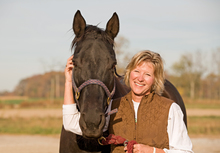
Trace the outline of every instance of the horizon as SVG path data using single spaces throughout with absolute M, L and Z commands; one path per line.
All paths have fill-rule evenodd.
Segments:
M 106 24 L 115 11 L 118 14 L 120 22 L 120 30 L 117 37 L 121 36 L 129 40 L 129 45 L 126 49 L 131 56 L 142 50 L 149 50 L 160 53 L 165 62 L 165 70 L 169 70 L 171 65 L 179 59 L 184 54 L 188 52 L 192 53 L 198 51 L 204 52 L 211 51 L 220 47 L 220 8 L 220 1 L 214 0 L 197 0 L 193 1 L 187 0 L 147 1 L 142 0 L 132 1 L 127 1 L 123 0 L 119 1 L 114 0 L 110 2 L 90 1 L 45 1 L 24 1 L 6 0 L 0 2 L 0 18 L 1 22 L 0 37 L 1 44 L 0 47 L 0 68 L 1 70 L 0 91 L 12 91 L 21 79 L 27 78 L 37 74 L 42 74 L 49 69 L 56 70 L 63 70 L 67 59 L 71 54 L 70 45 L 74 35 L 71 29 L 74 14 L 79 10 L 85 19 L 87 24 L 98 25 L 98 27 L 105 29 Z

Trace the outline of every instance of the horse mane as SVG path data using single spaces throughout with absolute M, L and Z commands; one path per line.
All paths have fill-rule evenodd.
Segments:
M 75 46 L 76 46 L 78 42 L 79 44 L 79 42 L 84 40 L 86 36 L 87 35 L 93 33 L 95 39 L 97 38 L 99 34 L 101 35 L 101 39 L 104 41 L 107 41 L 109 44 L 114 45 L 114 40 L 112 39 L 111 38 L 105 31 L 101 29 L 96 26 L 91 25 L 87 25 L 85 29 L 85 32 L 79 37 L 75 37 L 72 42 L 71 47 L 71 51 L 74 47 Z

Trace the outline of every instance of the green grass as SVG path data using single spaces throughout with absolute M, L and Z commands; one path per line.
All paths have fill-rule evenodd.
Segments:
M 14 99 L 16 100 L 0 100 L 0 104 L 10 104 L 8 105 L 15 104 L 19 104 L 25 100 L 18 99 Z
M 26 118 L 20 118 L 16 117 L 10 118 L 0 118 L 0 134 L 36 134 L 47 135 L 60 134 L 62 125 L 62 118 L 55 118 L 51 117 L 43 118 L 36 118 L 38 117 L 28 119 Z M 188 116 L 188 129 L 189 135 L 211 135 L 215 136 L 216 135 L 220 135 L 220 116 Z M 56 99 L 51 103 L 50 99 L 36 98 L 30 98 L 26 99 L 10 99 L 4 100 L 0 99 L 0 109 L 5 107 L 9 108 L 14 105 L 19 105 L 19 108 L 36 108 L 38 107 L 48 109 L 46 108 L 56 107 L 61 108 L 63 102 L 63 98 Z M 191 100 L 185 99 L 185 104 L 186 108 L 209 109 L 220 109 L 220 101 L 197 100 Z
M 18 118 L 14 117 L 16 118 L 10 118 L 4 119 L 6 118 L 0 118 L 0 133 L 3 134 L 28 134 L 33 135 L 31 134 L 49 135 L 60 134 L 61 132 L 62 122 L 62 118 L 46 117 L 48 118 L 29 118 L 31 119 Z M 205 116 L 201 117 L 193 116 L 189 116 L 188 119 L 188 131 L 190 135 L 220 135 L 220 116 Z
M 187 118 L 188 120 L 188 130 L 189 134 L 198 135 L 219 135 L 220 133 L 220 116 L 204 116 L 200 117 L 196 116 L 191 116 Z
M 28 98 L 26 99 L 0 99 L 0 108 L 9 107 L 13 108 L 15 106 L 21 108 L 29 108 L 33 107 L 36 108 L 55 107 L 60 107 L 63 103 L 63 98 L 56 98 L 52 100 L 47 98 Z
M 0 100 L 0 104 L 9 105 L 17 104 L 26 103 L 32 103 L 41 101 L 44 99 L 8 99 L 6 100 Z M 45 102 L 45 99 L 44 100 Z
M 60 134 L 62 125 L 62 119 L 60 118 L 53 118 L 49 117 L 51 118 L 33 118 L 29 119 L 17 118 L 10 118 L 6 119 L 0 118 L 0 133 L 3 134 L 36 134 L 47 135 L 56 134 Z

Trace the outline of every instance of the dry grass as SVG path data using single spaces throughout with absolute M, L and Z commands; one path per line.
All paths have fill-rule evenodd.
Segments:
M 7 100 L 26 100 L 29 98 L 25 96 L 0 96 L 0 100 L 2 101 Z
M 48 134 L 52 135 L 56 134 L 60 134 L 62 125 L 62 118 L 54 118 L 48 117 L 50 118 L 29 118 L 31 119 L 25 118 L 6 118 L 8 119 L 0 118 L 1 125 L 0 123 L 0 133 L 3 134 L 35 134 L 48 135 Z
M 62 117 L 50 117 L 48 116 L 44 118 L 36 116 L 29 118 L 22 118 L 14 116 L 6 119 L 0 117 L 0 133 L 11 134 L 40 134 L 47 135 L 60 134 L 62 123 Z M 0 97 L 0 108 L 14 109 L 18 109 L 23 108 L 28 109 L 45 108 L 43 109 L 54 108 L 59 108 L 61 111 L 62 107 L 63 99 L 54 99 L 53 101 L 49 99 L 30 99 L 18 97 L 17 96 L 18 100 L 14 97 L 10 98 L 4 98 Z M 220 135 L 220 116 L 188 116 L 188 128 L 189 134 L 194 136 L 199 135 L 207 135 L 211 136 Z M 198 108 L 207 109 L 205 108 L 214 109 L 220 109 L 220 101 L 216 100 L 193 100 L 185 98 L 184 97 L 184 101 L 187 108 L 192 108 L 190 109 Z
M 220 109 L 220 100 L 208 99 L 195 99 L 185 98 L 184 96 L 183 100 L 186 107 L 187 108 L 194 108 L 209 109 Z
M 195 116 L 191 116 L 189 117 L 188 118 L 188 131 L 190 135 L 194 135 L 207 136 L 205 135 L 213 136 L 220 135 L 220 116 L 201 116 L 203 117 Z
M 212 99 L 192 99 L 185 97 L 183 97 L 184 103 L 189 104 L 195 103 L 200 104 L 220 104 L 220 100 Z

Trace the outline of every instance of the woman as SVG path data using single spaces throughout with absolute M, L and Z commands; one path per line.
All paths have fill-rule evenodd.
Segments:
M 182 153 L 183 152 L 192 152 L 192 144 L 187 132 L 186 126 L 183 121 L 183 113 L 178 105 L 169 99 L 160 96 L 164 89 L 164 78 L 163 61 L 159 54 L 149 51 L 143 51 L 136 54 L 126 68 L 125 83 L 131 88 L 131 92 L 123 97 L 112 102 L 111 109 L 118 108 L 118 112 L 111 116 L 108 128 L 110 133 L 126 138 L 128 140 L 136 140 L 138 144 L 133 145 L 133 152 L 153 153 L 176 152 Z M 63 112 L 63 120 L 65 129 L 73 132 L 81 135 L 78 121 L 80 115 L 75 106 L 72 98 L 67 98 L 73 94 L 67 89 L 65 92 Z M 127 149 L 127 147 L 112 145 L 112 152 L 122 152 Z M 71 62 L 67 62 L 67 67 L 65 71 L 66 78 L 72 78 L 68 76 L 70 75 L 72 66 L 70 66 Z

